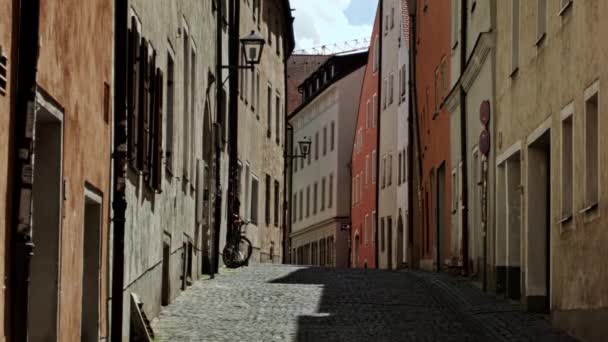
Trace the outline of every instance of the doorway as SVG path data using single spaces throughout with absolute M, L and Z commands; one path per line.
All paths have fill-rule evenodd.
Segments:
M 100 239 L 102 219 L 102 197 L 99 192 L 93 189 L 89 186 L 85 185 L 84 237 L 83 246 L 83 269 L 82 290 L 81 341 L 85 342 L 89 342 L 99 341 L 99 306 L 100 272 Z
M 506 216 L 506 249 L 506 291 L 509 298 L 516 300 L 520 298 L 520 283 L 521 219 L 521 165 L 519 152 L 506 161 L 506 186 Z
M 57 322 L 60 246 L 61 227 L 62 187 L 62 150 L 63 116 L 61 112 L 54 107 L 47 107 L 48 102 L 41 99 L 40 103 L 41 108 L 37 111 L 35 125 L 35 163 L 33 192 L 32 237 L 36 247 L 30 265 L 29 299 L 28 316 L 28 333 L 29 341 L 57 341 Z
M 398 268 L 400 268 L 404 266 L 405 262 L 404 258 L 405 254 L 404 231 L 404 226 L 403 219 L 401 211 L 401 209 L 399 209 L 399 214 L 397 228 L 397 264 Z
M 439 273 L 442 269 L 443 259 L 442 248 L 443 250 L 443 244 L 442 242 L 444 233 L 445 201 L 445 163 L 442 163 L 437 171 L 436 190 L 436 214 L 437 234 L 436 239 L 437 247 L 437 270 Z
M 166 306 L 170 304 L 171 289 L 170 288 L 170 272 L 171 242 L 171 236 L 165 232 L 163 236 L 163 264 L 162 269 L 161 292 L 161 305 Z
M 393 234 L 392 217 L 388 216 L 390 217 L 387 217 L 387 232 L 388 248 L 387 253 L 388 265 L 388 269 L 391 270 L 393 269 Z
M 550 176 L 551 164 L 550 151 L 551 147 L 550 130 L 548 130 L 528 146 L 527 181 L 527 210 L 528 215 L 527 226 L 527 243 L 528 241 L 525 275 L 526 289 L 526 306 L 529 311 L 546 313 L 550 312 L 550 252 L 551 230 L 550 211 L 551 197 Z

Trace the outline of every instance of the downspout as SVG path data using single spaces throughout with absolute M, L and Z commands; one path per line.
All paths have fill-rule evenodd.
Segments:
M 12 330 L 11 336 L 13 341 L 27 341 L 28 328 L 28 309 L 30 273 L 30 262 L 33 255 L 34 247 L 31 222 L 32 205 L 31 196 L 33 186 L 32 178 L 24 179 L 27 174 L 33 175 L 34 160 L 32 156 L 34 151 L 33 129 L 35 117 L 34 107 L 38 53 L 39 35 L 40 4 L 39 0 L 13 1 L 14 13 L 17 13 L 16 36 L 17 58 L 15 64 L 17 68 L 16 87 L 16 105 L 14 115 L 14 142 L 10 157 L 9 165 L 13 165 L 11 200 L 12 204 L 11 223 L 11 263 L 10 270 L 12 274 L 10 287 L 11 309 L 9 316 Z M 21 198 L 27 199 L 27 203 L 19 204 Z M 25 155 L 20 151 L 26 151 Z
M 228 205 L 227 208 L 228 219 L 227 223 L 228 227 L 226 235 L 228 242 L 232 233 L 232 214 L 240 215 L 240 204 L 238 200 L 238 138 L 238 95 L 238 73 L 236 68 L 239 64 L 239 39 L 240 17 L 240 0 L 230 1 L 229 47 L 229 78 L 230 82 L 229 87 L 229 132 L 228 139 L 229 161 Z
M 292 222 L 287 217 L 288 211 L 290 214 L 292 210 L 288 210 L 288 202 L 289 198 L 287 192 L 287 186 L 288 182 L 291 177 L 291 158 L 288 157 L 290 144 L 288 139 L 289 125 L 287 121 L 288 111 L 288 82 L 287 71 L 289 54 L 287 53 L 288 49 L 287 39 L 283 39 L 283 43 L 284 87 L 283 93 L 284 95 L 284 115 L 282 119 L 284 120 L 283 145 L 284 152 L 283 187 L 283 206 L 282 229 L 283 235 L 282 248 L 282 263 L 285 264 L 290 263 L 290 258 L 287 258 L 291 251 L 291 248 L 289 242 L 289 235 L 288 222 Z M 285 18 L 285 20 L 291 20 L 291 18 Z M 292 25 L 291 21 L 288 25 Z
M 222 29 L 223 31 L 222 23 L 224 14 L 222 3 L 218 2 L 216 20 L 216 112 L 215 127 L 214 131 L 215 157 L 214 173 L 215 177 L 214 222 L 212 235 L 213 239 L 213 246 L 210 251 L 212 260 L 211 261 L 212 266 L 209 272 L 212 279 L 219 270 L 219 236 L 221 229 L 222 203 L 221 170 L 221 164 L 222 142 L 224 138 L 222 135 L 223 127 L 226 123 L 222 117 L 223 105 L 223 85 L 221 81 L 223 77 L 222 66 Z
M 127 46 L 126 42 L 128 15 L 128 1 L 115 0 L 115 17 L 114 21 L 115 31 L 114 61 L 115 65 L 114 78 L 114 110 L 113 155 L 112 203 L 113 217 L 112 222 L 113 230 L 112 285 L 111 342 L 122 342 L 123 309 L 124 261 L 125 214 L 127 206 L 125 187 L 127 176 L 127 122 L 126 93 L 127 73 L 126 56 Z
M 409 99 L 408 108 L 409 112 L 408 121 L 408 152 L 407 156 L 408 160 L 407 170 L 408 176 L 408 186 L 407 190 L 408 200 L 408 263 L 410 268 L 414 268 L 414 240 L 413 236 L 414 228 L 414 199 L 414 177 L 413 173 L 414 169 L 414 144 L 419 149 L 420 144 L 419 139 L 419 135 L 416 118 L 417 108 L 416 67 L 416 10 L 415 1 L 410 0 L 408 7 L 410 22 L 409 26 L 411 31 L 410 38 L 410 47 L 409 51 L 410 55 L 409 67 L 410 71 L 409 84 Z M 416 155 L 420 156 L 419 150 Z M 416 142 L 414 143 L 414 138 L 415 136 Z M 419 159 L 419 165 L 422 163 Z
M 469 276 L 469 263 L 468 240 L 469 231 L 468 222 L 468 175 L 467 152 L 467 128 L 466 93 L 461 82 L 460 87 L 460 122 L 462 175 L 463 181 L 462 202 L 463 204 L 461 213 L 462 227 L 463 270 L 464 276 Z M 461 31 L 460 42 L 461 46 L 460 61 L 460 75 L 464 73 L 467 62 L 467 14 L 468 0 L 463 0 L 461 6 Z
M 384 31 L 384 25 L 383 20 L 384 16 L 383 9 L 384 0 L 379 0 L 379 10 L 380 14 L 379 25 L 379 67 L 377 73 L 378 77 L 377 116 L 377 129 L 376 133 L 377 137 L 376 142 L 376 178 L 376 192 L 375 205 L 376 215 L 374 244 L 375 264 L 376 269 L 379 269 L 379 231 L 378 227 L 379 207 L 379 192 L 378 187 L 380 177 L 379 173 L 380 167 L 380 138 L 381 124 L 382 82 L 382 51 Z

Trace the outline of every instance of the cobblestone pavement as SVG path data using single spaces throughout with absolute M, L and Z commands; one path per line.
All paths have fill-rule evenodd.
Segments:
M 419 272 L 392 272 L 373 270 L 345 270 L 268 265 L 226 271 L 212 280 L 201 280 L 183 293 L 170 305 L 162 310 L 160 317 L 152 323 L 159 341 L 183 342 L 204 341 L 401 341 L 575 341 L 566 335 L 552 328 L 543 316 L 521 312 L 518 305 L 496 299 L 491 295 L 483 293 L 468 282 L 451 276 Z

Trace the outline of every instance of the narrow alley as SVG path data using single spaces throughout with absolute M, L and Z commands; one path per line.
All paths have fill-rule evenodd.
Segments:
M 518 304 L 500 300 L 477 289 L 470 282 L 444 274 L 404 271 L 394 272 L 377 270 L 314 268 L 299 266 L 264 266 L 260 265 L 222 273 L 214 281 L 201 280 L 169 306 L 162 308 L 160 317 L 152 323 L 158 341 L 362 341 L 575 341 L 566 335 L 552 328 L 544 316 L 521 312 Z

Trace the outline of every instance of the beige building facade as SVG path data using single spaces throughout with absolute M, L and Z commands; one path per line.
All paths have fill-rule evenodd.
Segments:
M 496 163 L 492 167 L 496 169 L 496 262 L 506 259 L 507 267 L 519 265 L 519 283 L 522 301 L 529 310 L 550 312 L 553 323 L 585 341 L 602 341 L 608 334 L 605 322 L 608 316 L 608 271 L 604 246 L 608 241 L 607 223 L 608 207 L 608 175 L 603 168 L 608 161 L 608 136 L 601 133 L 608 109 L 602 95 L 607 89 L 608 70 L 604 62 L 607 45 L 602 39 L 608 25 L 598 14 L 608 12 L 608 4 L 602 1 L 512 1 L 497 1 L 496 50 Z
M 300 86 L 303 97 L 303 101 L 299 108 L 290 116 L 289 121 L 293 128 L 293 140 L 296 147 L 299 141 L 311 140 L 310 154 L 305 158 L 294 159 L 291 199 L 291 209 L 292 230 L 290 235 L 292 252 L 291 262 L 297 264 L 349 267 L 351 191 L 351 180 L 350 167 L 360 93 L 367 59 L 367 52 L 350 55 L 336 56 L 329 59 Z M 301 152 L 296 148 L 291 154 L 297 155 Z

